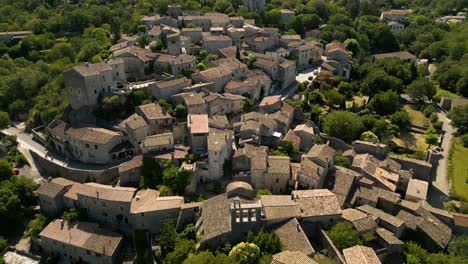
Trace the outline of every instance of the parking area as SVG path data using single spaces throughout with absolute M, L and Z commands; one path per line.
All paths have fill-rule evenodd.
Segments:
M 313 67 L 306 69 L 302 71 L 296 76 L 296 80 L 297 82 L 312 81 L 316 78 L 321 69 L 320 66 L 316 66 L 318 67 Z M 313 77 L 310 79 L 308 78 Z

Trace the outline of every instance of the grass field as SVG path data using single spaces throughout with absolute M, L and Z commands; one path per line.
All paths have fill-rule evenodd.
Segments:
M 406 105 L 402 108 L 407 111 L 411 120 L 411 122 L 413 125 L 422 126 L 429 126 L 430 122 L 429 121 L 423 114 L 421 111 L 419 111 L 412 106 L 408 105 Z
M 403 132 L 401 133 L 400 133 L 399 137 L 393 139 L 394 143 L 395 143 L 400 146 L 403 147 L 417 151 L 426 151 L 429 145 L 425 143 L 425 135 L 423 134 L 414 133 L 410 132 Z
M 452 190 L 456 196 L 468 201 L 468 154 L 468 148 L 463 147 L 462 143 L 460 138 L 455 138 L 450 152 L 448 171 L 448 175 L 452 181 Z

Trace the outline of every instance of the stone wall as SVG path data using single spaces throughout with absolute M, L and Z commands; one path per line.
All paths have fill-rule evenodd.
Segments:
M 62 177 L 72 181 L 81 182 L 81 183 L 86 182 L 93 181 L 102 184 L 108 184 L 112 182 L 119 177 L 118 169 L 118 165 L 107 169 L 99 170 L 89 170 L 79 169 L 61 166 L 60 165 L 37 154 L 31 151 L 31 154 L 39 170 L 46 175 L 54 177 Z
M 401 165 L 403 170 L 412 170 L 414 178 L 426 181 L 430 183 L 432 182 L 433 175 L 432 164 L 429 163 L 424 161 L 393 155 L 392 155 L 388 157 L 402 164 Z
M 319 236 L 320 234 L 320 241 L 322 245 L 323 248 L 326 249 L 330 257 L 331 257 L 339 264 L 346 264 L 346 262 L 343 256 L 340 252 L 338 248 L 334 245 L 333 241 L 331 240 L 323 229 L 320 229 Z
M 353 148 L 349 145 L 345 142 L 340 139 L 328 135 L 324 133 L 320 133 L 320 136 L 324 142 L 329 141 L 329 146 L 337 150 L 345 151 Z

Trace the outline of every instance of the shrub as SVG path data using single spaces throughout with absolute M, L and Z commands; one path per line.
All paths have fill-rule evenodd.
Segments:
M 462 143 L 463 141 L 463 146 L 466 148 L 468 148 L 468 133 L 461 136 Z

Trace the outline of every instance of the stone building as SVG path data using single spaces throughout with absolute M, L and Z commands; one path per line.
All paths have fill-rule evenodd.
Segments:
M 163 99 L 167 101 L 171 101 L 173 96 L 175 95 L 183 92 L 183 88 L 187 88 L 191 85 L 191 81 L 188 79 L 184 77 L 181 78 L 173 79 L 174 80 L 162 81 L 154 83 L 154 85 L 149 88 L 152 96 L 158 99 Z
M 310 190 L 292 191 L 293 200 L 299 204 L 301 212 L 301 218 L 303 223 L 308 227 L 307 229 L 315 227 L 319 222 L 323 227 L 332 226 L 338 222 L 341 217 L 342 212 L 336 195 L 326 189 L 316 189 L 314 190 Z
M 363 263 L 376 264 L 381 264 L 381 262 L 378 257 L 374 250 L 372 248 L 358 245 L 350 248 L 343 249 L 343 254 L 348 264 L 359 264 Z
M 153 72 L 153 67 L 157 54 L 151 52 L 150 50 L 141 48 L 136 46 L 129 46 L 129 47 L 122 49 L 113 52 L 113 58 L 121 58 L 124 62 L 125 76 L 126 74 L 127 79 L 134 81 L 142 79 L 147 75 Z
M 49 135 L 49 143 L 52 148 L 65 155 L 69 159 L 77 160 L 85 163 L 100 164 L 110 164 L 120 162 L 130 158 L 134 155 L 134 147 L 123 133 L 110 130 L 104 128 L 88 126 L 73 126 L 59 119 L 52 122 L 47 128 L 47 132 Z
M 48 255 L 56 256 L 62 261 L 70 263 L 79 262 L 102 264 L 108 264 L 119 263 L 119 251 L 121 247 L 123 239 L 121 235 L 99 228 L 98 224 L 94 223 L 80 222 L 70 222 L 60 219 L 56 219 L 47 225 L 39 235 L 39 242 L 41 250 Z
M 171 152 L 174 148 L 174 141 L 173 134 L 171 133 L 164 133 L 162 134 L 157 134 L 146 137 L 142 142 L 140 146 L 143 154 L 163 154 L 169 152 Z
M 56 178 L 52 179 L 48 178 L 46 182 L 42 183 L 36 191 L 33 192 L 38 196 L 39 205 L 42 211 L 48 215 L 53 216 L 59 216 L 66 206 L 63 201 L 62 196 L 70 189 L 74 182 L 68 180 L 63 178 Z
M 249 11 L 258 13 L 260 14 L 264 12 L 265 10 L 265 0 L 243 0 L 242 2 L 244 7 L 246 7 Z
M 227 160 L 231 160 L 232 156 L 232 140 L 233 136 L 232 133 L 226 132 L 211 132 L 208 136 L 207 141 L 208 155 L 209 177 L 208 179 L 202 179 L 205 181 L 209 181 L 220 180 L 225 174 L 225 166 Z
M 210 91 L 220 93 L 222 93 L 226 84 L 233 78 L 233 74 L 231 70 L 222 67 L 218 67 L 202 71 L 193 75 L 192 76 L 192 80 L 196 83 L 212 83 L 210 86 Z
M 139 115 L 135 113 L 130 116 L 119 124 L 121 130 L 125 132 L 130 142 L 133 146 L 138 147 L 141 143 L 149 134 L 149 126 L 146 122 L 144 118 Z
M 149 126 L 149 135 L 153 134 L 165 132 L 168 128 L 172 126 L 175 120 L 166 110 L 165 108 L 155 103 L 148 104 L 142 105 L 136 107 L 135 112 L 141 116 L 145 119 Z
M 229 47 L 233 45 L 233 41 L 232 40 L 229 36 L 221 35 L 208 35 L 210 36 L 205 36 L 203 39 L 203 49 L 205 49 L 208 53 L 213 54 L 218 54 L 218 50 L 224 48 Z
M 265 176 L 264 174 L 265 180 L 265 188 L 274 194 L 279 194 L 286 193 L 292 183 L 291 179 L 290 158 L 282 156 L 268 156 L 267 161 L 267 168 Z
M 125 68 L 126 66 L 124 61 L 122 58 L 118 58 L 107 61 L 93 64 L 87 63 L 83 65 L 77 66 L 63 73 L 65 85 L 67 88 L 69 101 L 71 108 L 76 110 L 82 107 L 89 107 L 93 108 L 97 107 L 99 98 L 104 95 L 110 94 L 120 84 L 126 83 L 127 79 Z
M 208 121 L 208 115 L 195 115 L 189 114 L 187 118 L 187 124 L 190 136 L 190 145 L 192 152 L 197 153 L 205 153 L 207 150 L 207 141 L 209 132 Z

